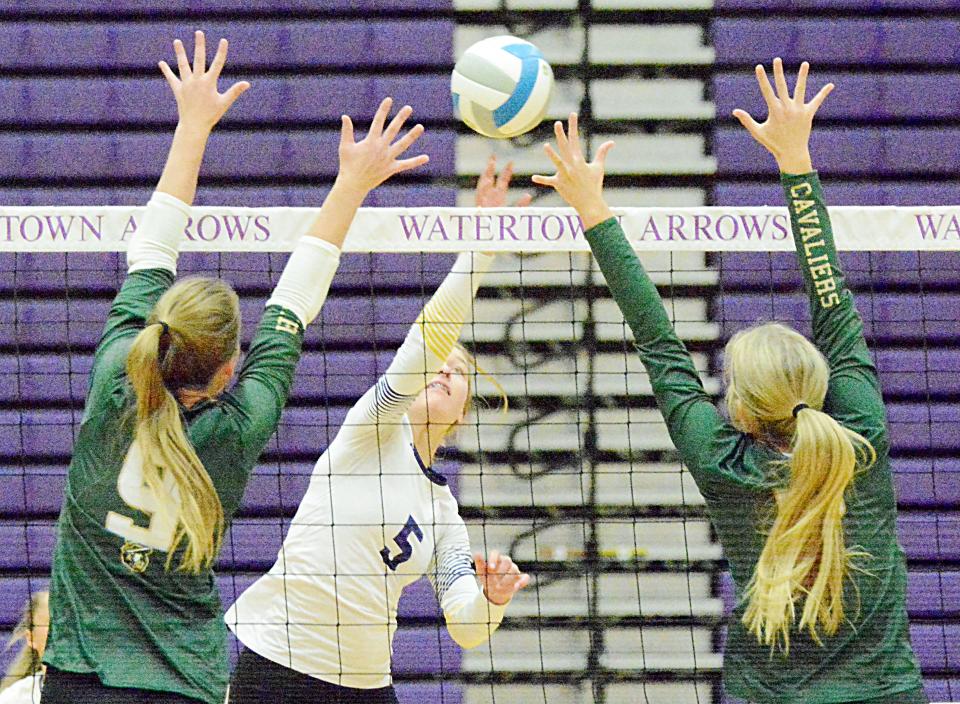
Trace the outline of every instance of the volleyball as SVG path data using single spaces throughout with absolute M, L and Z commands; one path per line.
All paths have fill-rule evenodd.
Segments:
M 505 139 L 521 135 L 535 128 L 542 120 L 547 109 L 553 86 L 553 71 L 537 47 L 525 40 L 507 35 L 488 38 L 471 45 L 457 62 L 452 73 L 451 90 L 455 109 L 459 112 L 460 119 L 473 130 L 487 137 Z

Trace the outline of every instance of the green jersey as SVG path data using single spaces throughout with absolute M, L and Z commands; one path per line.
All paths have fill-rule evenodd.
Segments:
M 677 336 L 657 292 L 614 218 L 592 228 L 585 234 L 612 293 L 630 327 L 672 439 L 705 498 L 709 515 L 724 549 L 736 587 L 737 603 L 729 627 L 724 660 L 724 679 L 728 691 L 753 702 L 821 704 L 856 701 L 917 689 L 923 682 L 910 644 L 905 604 L 906 562 L 896 534 L 896 505 L 889 459 L 889 441 L 879 384 L 850 291 L 845 287 L 817 174 L 782 177 L 789 201 L 794 237 L 812 313 L 814 342 L 828 360 L 831 375 L 823 410 L 870 441 L 878 454 L 875 465 L 859 470 L 846 498 L 844 528 L 847 543 L 869 553 L 846 583 L 845 610 L 847 621 L 834 636 L 824 636 L 821 647 L 805 632 L 794 630 L 788 655 L 760 644 L 740 621 L 746 607 L 744 593 L 763 547 L 769 518 L 775 511 L 774 491 L 782 482 L 775 465 L 785 457 L 777 450 L 742 433 L 725 421 L 706 393 L 688 352 Z
M 129 414 L 135 397 L 124 372 L 128 350 L 160 296 L 173 284 L 173 274 L 161 268 L 131 272 L 113 303 L 104 332 L 96 350 L 82 422 L 75 442 L 54 557 L 51 590 L 52 624 L 44 662 L 67 672 L 96 673 L 105 685 L 173 692 L 214 704 L 224 702 L 229 677 L 225 629 L 220 601 L 212 570 L 195 575 L 177 571 L 181 555 L 174 554 L 170 571 L 164 570 L 175 527 L 153 515 L 155 497 L 144 485 Z M 238 509 L 250 471 L 277 426 L 301 352 L 303 331 L 297 316 L 278 306 L 267 306 L 234 387 L 220 397 L 181 411 L 190 440 L 215 485 L 227 522 Z

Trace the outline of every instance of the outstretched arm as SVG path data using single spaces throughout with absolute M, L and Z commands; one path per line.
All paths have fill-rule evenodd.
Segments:
M 229 107 L 250 85 L 245 82 L 236 83 L 222 95 L 217 90 L 217 80 L 227 58 L 227 41 L 222 38 L 210 70 L 205 69 L 205 39 L 202 31 L 195 34 L 194 64 L 191 68 L 181 40 L 173 41 L 179 72 L 179 79 L 164 61 L 159 64 L 176 100 L 179 118 L 163 173 L 138 229 L 127 249 L 128 272 L 141 272 L 136 276 L 128 277 L 113 303 L 98 351 L 119 337 L 136 333 L 142 326 L 156 302 L 172 283 L 175 274 L 180 244 L 183 238 L 195 192 L 200 165 L 210 132 Z
M 566 201 L 577 210 L 584 224 L 586 237 L 614 298 L 634 334 L 637 350 L 648 373 L 659 407 L 665 418 L 671 437 L 683 460 L 699 480 L 700 470 L 710 457 L 711 439 L 723 423 L 715 407 L 706 393 L 688 351 L 676 334 L 656 288 L 644 269 L 603 197 L 604 160 L 613 143 L 601 144 L 594 162 L 586 162 L 580 146 L 576 114 L 570 114 L 568 133 L 560 122 L 555 123 L 557 150 L 548 145 L 544 148 L 558 170 L 554 176 L 533 176 L 534 182 L 555 188 Z
M 193 204 L 199 171 L 208 139 L 213 128 L 239 96 L 251 87 L 247 81 L 236 82 L 223 95 L 217 91 L 217 82 L 227 59 L 228 43 L 226 39 L 220 39 L 216 54 L 209 68 L 206 67 L 205 34 L 199 30 L 195 34 L 194 61 L 192 68 L 180 39 L 173 41 L 178 66 L 179 78 L 165 61 L 160 61 L 159 66 L 176 100 L 179 119 L 167 160 L 156 190 L 170 195 L 188 205 Z
M 883 433 L 883 405 L 875 369 L 864 338 L 862 321 L 855 307 L 852 294 L 845 284 L 834 241 L 830 220 L 817 173 L 813 171 L 809 143 L 814 115 L 834 87 L 832 83 L 825 85 L 809 103 L 804 102 L 809 65 L 805 62 L 801 65 L 793 95 L 789 92 L 781 59 L 774 60 L 774 90 L 763 67 L 756 66 L 756 76 L 768 110 L 767 120 L 759 124 L 744 110 L 735 110 L 733 114 L 758 142 L 771 152 L 778 164 L 790 214 L 796 250 L 812 315 L 814 342 L 827 359 L 831 370 L 830 387 L 824 410 L 835 415 L 850 428 L 862 434 L 875 443 Z
M 441 369 L 459 337 L 463 326 L 472 316 L 474 298 L 484 275 L 494 260 L 494 255 L 479 253 L 464 253 L 459 255 L 447 277 L 428 302 L 410 329 L 403 343 L 386 371 L 375 386 L 365 394 L 351 411 L 343 426 L 360 439 L 367 431 L 387 432 L 398 427 L 401 418 L 431 377 Z M 497 177 L 495 158 L 491 157 L 476 187 L 476 202 L 478 207 L 501 207 L 505 205 L 512 174 L 512 163 L 508 163 Z M 518 202 L 519 207 L 530 203 L 530 196 L 524 194 Z
M 355 143 L 353 125 L 349 116 L 343 115 L 339 153 L 340 166 L 336 179 L 307 235 L 301 239 L 290 258 L 267 305 L 279 305 L 295 313 L 301 325 L 308 326 L 320 311 L 339 261 L 340 249 L 357 211 L 369 192 L 395 174 L 426 164 L 429 157 L 422 155 L 404 159 L 400 158 L 424 132 L 423 126 L 418 124 L 398 139 L 402 127 L 412 113 L 410 106 L 404 106 L 385 129 L 384 125 L 392 104 L 392 98 L 384 98 L 373 119 L 369 132 L 363 140 Z
M 388 127 L 383 128 L 393 101 L 389 98 L 382 101 L 365 138 L 355 143 L 351 119 L 344 116 L 339 150 L 340 164 L 337 178 L 308 234 L 302 238 L 293 251 L 267 304 L 230 399 L 244 409 L 243 413 L 258 419 L 251 447 L 262 447 L 275 428 L 291 387 L 296 363 L 300 355 L 303 331 L 319 313 L 339 264 L 340 248 L 358 208 L 368 193 L 395 173 L 414 168 L 428 161 L 426 155 L 405 159 L 399 158 L 424 132 L 420 124 L 398 139 L 398 134 L 412 111 L 409 105 L 400 110 Z
M 179 248 L 195 194 L 199 171 L 208 139 L 213 128 L 238 97 L 250 87 L 248 82 L 237 82 L 222 94 L 217 91 L 217 82 L 227 57 L 228 44 L 226 39 L 221 39 L 214 60 L 207 70 L 205 39 L 202 30 L 195 33 L 194 62 L 192 68 L 180 39 L 173 41 L 178 66 L 179 78 L 164 60 L 158 63 L 175 98 L 178 112 L 178 122 L 164 168 L 139 230 L 130 244 L 127 256 L 130 271 L 159 268 L 175 272 Z

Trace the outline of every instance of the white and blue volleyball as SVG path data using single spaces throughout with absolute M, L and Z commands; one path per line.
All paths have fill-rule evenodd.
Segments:
M 464 123 L 477 132 L 488 137 L 502 139 L 516 137 L 533 129 L 542 121 L 547 109 L 553 85 L 553 72 L 540 51 L 530 42 L 511 36 L 498 36 L 479 41 L 471 46 L 456 63 L 451 80 L 451 89 L 454 105 Z

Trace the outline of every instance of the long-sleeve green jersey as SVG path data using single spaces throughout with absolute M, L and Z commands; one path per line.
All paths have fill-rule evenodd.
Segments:
M 785 481 L 777 465 L 786 458 L 780 451 L 739 431 L 723 418 L 704 389 L 687 349 L 677 336 L 656 289 L 614 218 L 587 230 L 586 236 L 612 293 L 634 335 L 637 351 L 648 373 L 656 399 L 681 458 L 694 477 L 706 501 L 709 516 L 724 549 L 736 587 L 737 604 L 729 624 L 723 675 L 728 691 L 753 702 L 822 704 L 857 701 L 920 688 L 920 673 L 909 640 L 905 603 L 906 563 L 896 535 L 896 505 L 891 473 L 885 413 L 876 372 L 850 291 L 845 288 L 818 176 L 783 176 L 796 247 L 812 314 L 814 342 L 827 359 L 831 373 L 823 410 L 873 444 L 878 460 L 868 468 L 860 468 L 846 496 L 844 528 L 847 545 L 869 553 L 845 582 L 844 603 L 847 620 L 833 637 L 822 635 L 822 646 L 794 627 L 788 654 L 760 644 L 741 622 L 746 607 L 745 594 L 761 552 L 776 506 L 774 493 Z
M 181 554 L 174 553 L 169 571 L 165 567 L 175 526 L 155 511 L 155 496 L 145 487 L 130 415 L 135 398 L 125 370 L 128 351 L 158 299 L 173 284 L 174 274 L 162 268 L 130 272 L 113 303 L 104 332 L 96 350 L 82 422 L 76 438 L 53 563 L 51 604 L 55 606 L 45 661 L 61 671 L 96 673 L 105 685 L 174 692 L 213 704 L 223 703 L 229 678 L 226 639 L 221 604 L 212 569 L 195 575 L 178 570 Z M 295 314 L 278 305 L 267 306 L 233 389 L 212 401 L 206 401 L 181 412 L 188 436 L 217 491 L 228 523 L 238 508 L 251 469 L 277 427 L 302 349 L 303 327 Z

